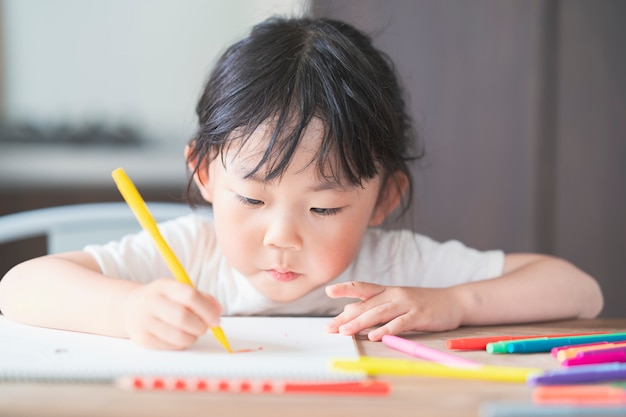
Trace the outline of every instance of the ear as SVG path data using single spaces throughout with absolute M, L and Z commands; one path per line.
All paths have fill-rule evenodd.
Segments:
M 191 158 L 191 146 L 186 144 L 184 152 L 185 159 L 189 170 L 193 175 L 193 180 L 201 194 L 203 199 L 209 203 L 212 203 L 213 198 L 214 176 L 210 174 L 210 165 L 205 158 L 204 160 L 200 161 L 196 158 Z M 197 165 L 199 161 L 201 165 Z
M 371 218 L 369 222 L 369 226 L 379 226 L 400 204 L 409 184 L 409 180 L 404 173 L 398 171 L 389 176 L 382 186 L 378 199 Z

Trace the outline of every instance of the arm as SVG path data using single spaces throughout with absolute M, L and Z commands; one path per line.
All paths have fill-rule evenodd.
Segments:
M 330 322 L 327 329 L 331 332 L 353 334 L 378 324 L 385 323 L 380 327 L 371 331 L 367 336 L 372 340 L 380 340 L 384 334 L 396 334 L 406 331 L 441 331 L 453 329 L 461 325 L 484 325 L 528 322 L 572 318 L 593 318 L 602 310 L 603 300 L 599 286 L 594 279 L 566 261 L 552 257 L 529 254 L 511 254 L 506 256 L 503 275 L 493 279 L 462 284 L 446 288 L 388 287 L 368 283 L 354 282 L 338 284 L 327 288 L 327 294 L 331 297 L 355 297 L 363 300 L 346 306 L 345 310 Z
M 85 252 L 72 252 L 63 254 L 45 256 L 27 261 L 12 268 L 0 282 L 0 311 L 8 317 L 19 322 L 40 326 L 129 338 L 146 347 L 165 349 L 180 349 L 190 345 L 211 326 L 218 324 L 220 307 L 212 297 L 200 293 L 191 287 L 169 279 L 158 279 L 146 285 L 104 276 L 93 258 Z
M 515 254 L 505 256 L 504 274 L 501 278 L 467 284 L 458 287 L 459 295 L 465 311 L 463 325 L 476 325 L 539 321 L 572 318 L 593 318 L 599 314 L 603 306 L 603 297 L 599 285 L 593 278 L 570 263 L 561 259 L 547 256 L 524 254 Z

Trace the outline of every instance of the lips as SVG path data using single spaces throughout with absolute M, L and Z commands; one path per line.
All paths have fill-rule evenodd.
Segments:
M 292 271 L 280 271 L 272 269 L 267 271 L 270 276 L 275 280 L 281 282 L 288 282 L 292 281 L 296 279 L 300 276 L 300 274 Z

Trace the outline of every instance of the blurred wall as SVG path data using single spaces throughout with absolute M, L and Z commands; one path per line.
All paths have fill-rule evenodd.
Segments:
M 228 45 L 245 34 L 252 25 L 273 14 L 296 15 L 308 11 L 308 3 L 303 0 L 87 0 L 0 0 L 0 215 L 38 208 L 68 204 L 122 200 L 109 174 L 115 167 L 124 167 L 147 201 L 182 202 L 187 179 L 183 149 L 196 126 L 195 105 L 212 64 Z M 0 279 L 14 264 L 46 253 L 46 239 L 36 238 L 0 245 Z
M 126 125 L 138 130 L 155 145 L 189 137 L 195 125 L 195 105 L 201 89 L 214 62 L 227 46 L 247 33 L 252 25 L 274 13 L 287 14 L 298 13 L 306 8 L 301 0 L 275 0 L 271 1 L 241 0 L 217 1 L 193 0 L 2 0 L 3 65 L 4 69 L 4 116 L 9 121 L 47 127 L 66 124 L 78 125 L 85 124 Z
M 603 287 L 606 300 L 604 316 L 626 316 L 626 278 L 626 70 L 626 2 L 618 0 L 544 0 L 526 1 L 504 0 L 387 0 L 316 0 L 313 9 L 315 14 L 346 20 L 374 35 L 375 43 L 392 57 L 409 93 L 411 110 L 426 144 L 426 158 L 415 168 L 417 205 L 403 223 L 440 240 L 455 238 L 482 249 L 502 248 L 508 251 L 532 251 L 557 255 L 569 259 L 596 277 Z
M 183 157 L 184 146 L 194 133 L 196 125 L 195 105 L 213 64 L 226 47 L 246 34 L 253 25 L 274 14 L 297 15 L 309 11 L 306 0 L 231 0 L 226 2 L 198 0 L 0 0 L 1 65 L 0 164 L 0 189 L 40 186 L 83 187 L 110 185 L 110 171 L 122 164 L 139 185 L 172 187 L 186 181 L 186 167 Z

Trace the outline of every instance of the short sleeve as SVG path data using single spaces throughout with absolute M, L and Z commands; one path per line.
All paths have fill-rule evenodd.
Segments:
M 135 234 L 125 236 L 118 241 L 113 241 L 103 245 L 88 245 L 83 249 L 94 257 L 103 274 L 107 276 L 145 283 L 161 277 L 173 277 L 151 237 L 147 232 L 143 231 Z M 159 224 L 159 229 L 164 238 L 188 272 L 196 268 L 190 263 L 198 250 L 196 243 L 200 240 L 198 235 L 202 229 L 202 222 L 199 216 L 193 214 Z
M 350 276 L 345 279 L 375 282 L 384 285 L 398 285 L 432 287 L 445 287 L 497 277 L 502 274 L 504 266 L 504 253 L 500 250 L 481 251 L 471 248 L 456 240 L 438 242 L 429 237 L 406 230 L 390 231 L 372 228 L 367 234 L 358 257 L 352 268 L 347 272 Z

